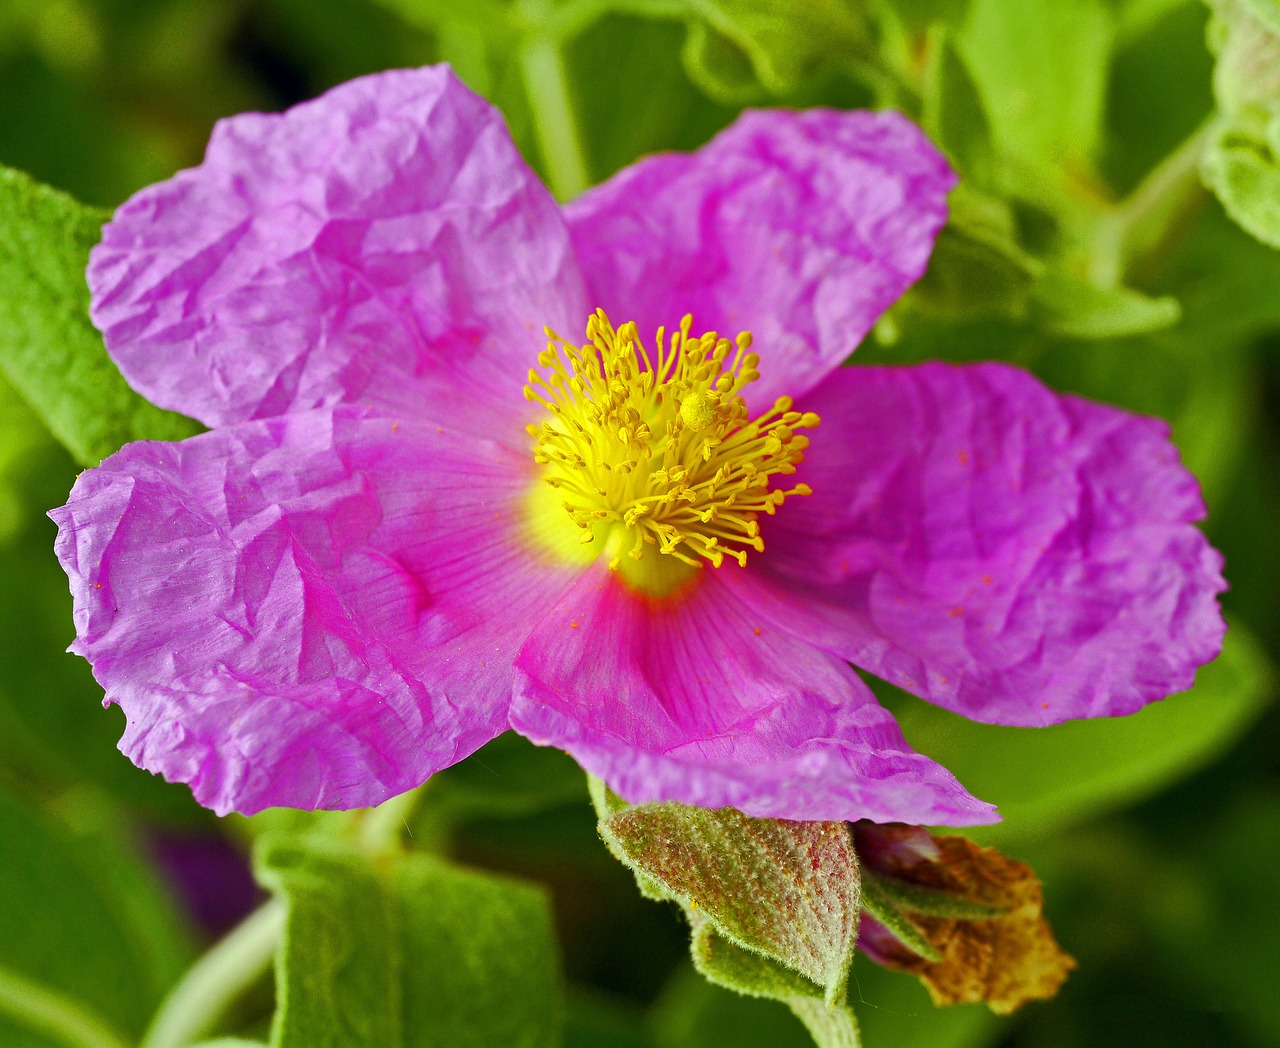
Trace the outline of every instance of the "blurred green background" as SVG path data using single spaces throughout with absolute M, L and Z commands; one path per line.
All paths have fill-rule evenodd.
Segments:
M 965 177 L 954 218 L 926 282 L 884 321 L 858 361 L 1004 358 L 1032 368 L 1053 386 L 1166 418 L 1207 495 L 1209 536 L 1228 558 L 1230 643 L 1192 691 L 1126 720 L 1037 731 L 973 726 L 884 689 L 912 744 L 949 765 L 977 795 L 1001 803 L 1007 822 L 978 836 L 1037 867 L 1060 942 L 1081 962 L 1058 999 L 998 1020 L 978 1006 L 936 1011 L 913 979 L 857 962 L 850 993 L 870 1048 L 1280 1045 L 1280 749 L 1273 666 L 1280 657 L 1278 522 L 1280 518 L 1280 253 L 1238 228 L 1194 175 L 1207 118 L 1237 115 L 1205 37 L 1212 10 L 1198 0 L 527 0 L 0 0 L 0 161 L 104 209 L 199 158 L 214 120 L 246 109 L 277 110 L 361 73 L 444 60 L 502 108 L 524 153 L 564 196 L 659 148 L 696 148 L 747 104 L 900 105 L 942 139 Z M 116 753 L 123 714 L 103 709 L 86 663 L 63 653 L 74 629 L 45 511 L 63 501 L 79 467 L 9 386 L 0 395 L 0 1045 L 38 1048 L 67 1043 L 3 1019 L 4 978 L 28 980 L 88 1007 L 133 1039 L 188 963 L 256 901 L 244 855 L 264 820 L 218 820 Z M 564 757 L 505 737 L 432 783 L 411 822 L 413 846 L 549 886 L 568 992 L 567 1045 L 668 1048 L 807 1044 L 802 1028 L 781 1005 L 738 998 L 701 982 L 686 960 L 687 934 L 675 908 L 646 902 L 599 842 L 581 773 Z M 273 1003 L 265 978 L 224 1018 L 223 1031 L 263 1036 Z

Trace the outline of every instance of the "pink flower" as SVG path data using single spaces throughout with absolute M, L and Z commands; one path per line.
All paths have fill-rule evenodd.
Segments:
M 441 67 L 368 76 L 281 115 L 241 115 L 216 127 L 204 164 L 141 192 L 119 210 L 91 259 L 93 318 L 131 385 L 159 404 L 197 417 L 213 431 L 178 444 L 133 443 L 81 477 L 57 520 L 59 555 L 72 581 L 79 652 L 130 722 L 120 747 L 137 764 L 189 785 L 215 811 L 371 805 L 416 785 L 510 727 L 571 754 L 631 802 L 670 799 L 776 817 L 967 825 L 997 817 L 932 760 L 911 751 L 849 662 L 973 719 L 1026 726 L 1126 712 L 1185 687 L 1221 646 L 1219 558 L 1195 528 L 1202 504 L 1161 423 L 1052 392 L 1006 365 L 839 368 L 880 313 L 923 272 L 954 178 L 940 154 L 899 114 L 825 111 L 749 113 L 696 154 L 649 157 L 561 210 L 518 155 L 498 114 Z M 545 342 L 544 326 L 577 341 L 597 306 L 619 326 L 592 322 L 599 350 Z M 660 365 L 656 329 L 677 332 L 686 313 L 697 326 L 680 352 L 668 334 Z M 754 332 L 754 355 L 697 334 Z

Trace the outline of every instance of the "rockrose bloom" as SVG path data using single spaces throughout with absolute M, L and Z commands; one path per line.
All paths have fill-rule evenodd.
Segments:
M 1221 646 L 1219 558 L 1194 526 L 1203 506 L 1161 423 L 1049 391 L 1027 373 L 1003 365 L 839 368 L 882 312 L 923 272 L 955 176 L 909 121 L 892 113 L 750 111 L 696 154 L 649 157 L 561 209 L 519 156 L 498 113 L 440 67 L 367 76 L 280 115 L 243 115 L 218 124 L 202 165 L 139 193 L 118 211 L 91 259 L 92 316 L 129 383 L 156 403 L 201 419 L 212 431 L 180 443 L 133 443 L 81 477 L 61 510 L 57 550 L 75 591 L 76 650 L 129 720 L 120 748 L 138 765 L 189 785 L 214 811 L 366 806 L 413 787 L 509 728 L 568 752 L 630 802 L 668 799 L 774 817 L 973 825 L 997 818 L 943 768 L 911 749 L 849 663 L 972 719 L 1023 726 L 1129 712 L 1184 687 Z

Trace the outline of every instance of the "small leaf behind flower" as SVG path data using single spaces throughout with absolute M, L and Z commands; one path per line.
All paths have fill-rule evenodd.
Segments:
M 807 978 L 764 955 L 744 949 L 718 933 L 710 921 L 693 913 L 691 917 L 692 933 L 691 950 L 695 966 L 700 973 L 713 982 L 743 995 L 783 1001 L 798 997 L 819 998 L 823 996 L 823 988 Z
M 829 1004 L 842 1000 L 854 949 L 861 901 L 859 876 L 849 828 L 844 823 L 798 822 L 752 818 L 732 809 L 710 811 L 669 803 L 640 806 L 602 815 L 599 829 L 614 853 L 688 910 L 692 918 L 705 918 L 727 941 L 775 961 L 822 987 Z
M 84 276 L 90 247 L 98 241 L 106 213 L 84 206 L 67 195 L 37 183 L 20 172 L 0 167 L 0 368 L 53 433 L 82 465 L 93 465 L 128 441 L 143 439 L 177 440 L 200 431 L 200 426 L 192 420 L 154 406 L 129 388 L 88 319 L 89 293 Z
M 943 956 L 934 946 L 922 928 L 909 918 L 892 900 L 870 881 L 865 881 L 863 898 L 865 910 L 891 933 L 911 954 L 931 963 L 939 963 Z
M 692 951 L 695 967 L 707 980 L 747 996 L 764 997 L 786 1003 L 805 1026 L 819 1048 L 858 1048 L 860 1041 L 857 1022 L 852 1012 L 845 1004 L 824 1001 L 822 988 L 795 972 L 762 955 L 741 948 L 719 934 L 708 920 L 691 914 L 693 928 Z
M 864 900 L 874 891 L 900 909 L 917 914 L 971 920 L 987 919 L 1000 916 L 1008 912 L 1007 907 L 991 904 L 968 898 L 949 892 L 935 890 L 892 878 L 880 878 L 863 869 Z

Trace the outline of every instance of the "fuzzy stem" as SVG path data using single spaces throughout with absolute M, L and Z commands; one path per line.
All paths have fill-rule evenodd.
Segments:
M 284 927 L 285 907 L 279 900 L 271 900 L 260 907 L 195 963 L 162 1004 L 139 1048 L 185 1048 L 211 1031 L 229 1004 L 268 970 Z

